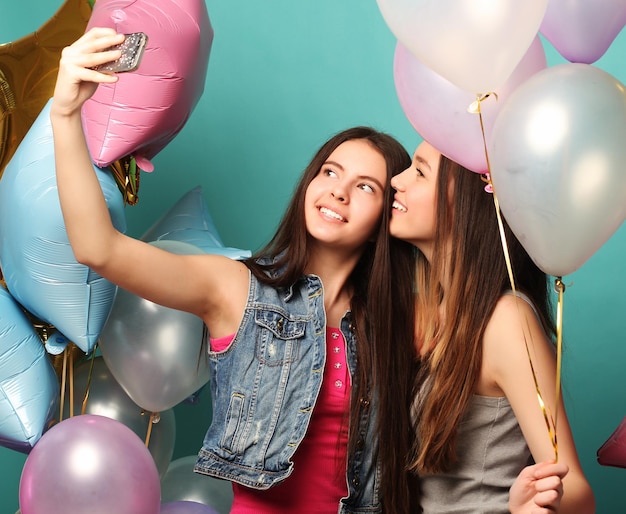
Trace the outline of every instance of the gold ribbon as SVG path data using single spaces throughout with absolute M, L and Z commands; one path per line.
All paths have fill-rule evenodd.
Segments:
M 559 295 L 557 313 L 556 333 L 557 337 L 557 356 L 555 410 L 553 417 L 549 408 L 545 403 L 538 382 L 532 360 L 528 342 L 524 332 L 524 340 L 526 351 L 531 369 L 538 400 L 555 454 L 555 461 L 558 461 L 557 423 L 558 407 L 560 399 L 561 377 L 562 327 L 563 293 L 565 289 L 560 277 L 556 278 L 555 289 Z M 491 169 L 481 110 L 481 102 L 491 96 L 498 97 L 494 92 L 479 94 L 476 99 L 468 108 L 468 112 L 478 114 L 487 166 L 487 171 L 483 176 L 483 180 L 488 184 L 486 188 L 493 196 L 500 236 L 510 282 L 514 295 L 517 296 L 515 282 L 499 203 L 491 178 Z
M 131 205 L 135 205 L 139 200 L 138 195 L 140 176 L 140 169 L 137 165 L 135 159 L 131 156 L 126 156 L 111 164 L 110 167 L 117 184 L 122 194 L 124 203 Z
M 149 446 L 151 435 L 152 429 L 152 425 L 157 423 L 160 422 L 160 413 L 158 412 L 154 412 L 150 413 L 150 418 L 148 423 L 147 432 L 145 440 L 145 447 L 148 448 Z M 145 411 L 142 411 L 142 415 L 146 415 Z

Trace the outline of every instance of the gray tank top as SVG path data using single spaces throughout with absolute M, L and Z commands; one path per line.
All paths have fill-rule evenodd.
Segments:
M 509 402 L 505 397 L 488 397 L 475 395 L 469 404 L 458 432 L 457 447 L 458 463 L 447 473 L 420 476 L 422 495 L 421 503 L 424 514 L 509 514 L 508 506 L 509 490 L 521 470 L 526 466 L 533 463 L 533 459 Z M 517 291 L 517 295 L 527 301 L 536 312 L 535 308 L 526 295 Z M 511 290 L 505 294 L 514 294 Z
M 474 396 L 469 405 L 459 430 L 457 444 L 458 464 L 447 473 L 420 476 L 422 495 L 421 503 L 424 514 L 493 514 L 508 513 L 509 489 L 519 473 L 524 467 L 532 462 L 532 457 L 512 409 L 506 398 Z

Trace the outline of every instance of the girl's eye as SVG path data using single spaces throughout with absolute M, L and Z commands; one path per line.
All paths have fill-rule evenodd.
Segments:
M 424 175 L 420 168 L 419 167 L 415 167 L 415 169 L 417 173 L 417 175 L 423 177 Z
M 359 187 L 366 192 L 370 193 L 374 193 L 374 188 L 370 185 L 366 183 L 362 184 L 360 184 Z
M 337 176 L 336 172 L 331 169 L 325 168 L 327 169 L 323 169 L 322 173 L 326 176 L 333 177 Z

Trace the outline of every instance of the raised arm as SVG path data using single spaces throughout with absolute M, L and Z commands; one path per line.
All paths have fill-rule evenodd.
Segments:
M 530 305 L 524 300 L 506 294 L 498 303 L 486 330 L 484 338 L 484 363 L 486 371 L 510 402 L 535 461 L 542 462 L 555 460 L 555 453 L 538 399 L 526 349 L 527 342 L 542 398 L 554 417 L 556 401 L 556 360 L 553 345 L 548 339 Z M 570 514 L 589 514 L 595 512 L 594 496 L 582 470 L 562 399 L 559 403 L 557 416 L 558 462 L 566 465 L 570 469 L 563 481 L 563 494 L 558 512 Z
M 171 308 L 187 311 L 202 317 L 212 334 L 217 337 L 234 332 L 238 325 L 245 303 L 248 284 L 248 271 L 243 264 L 221 256 L 205 255 L 182 256 L 167 252 L 118 232 L 112 224 L 107 206 L 91 162 L 81 122 L 81 107 L 101 83 L 115 83 L 118 76 L 98 72 L 89 68 L 119 58 L 119 51 L 102 51 L 124 40 L 124 36 L 106 28 L 94 28 L 63 50 L 50 115 L 53 130 L 58 193 L 68 236 L 77 261 L 88 266 L 107 279 L 137 295 Z

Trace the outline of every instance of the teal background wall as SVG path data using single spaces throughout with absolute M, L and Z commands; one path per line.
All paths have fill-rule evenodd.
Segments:
M 219 232 L 226 245 L 255 251 L 273 234 L 296 180 L 318 146 L 332 133 L 353 125 L 368 124 L 393 134 L 411 151 L 420 140 L 402 113 L 393 85 L 392 64 L 395 40 L 386 26 L 374 0 L 300 0 L 269 0 L 264 2 L 206 0 L 215 34 L 204 94 L 186 127 L 155 159 L 155 172 L 141 176 L 138 205 L 126 208 L 130 234 L 139 236 L 193 186 L 200 185 Z M 563 392 L 583 466 L 595 492 L 600 514 L 626 511 L 626 470 L 597 465 L 596 451 L 626 415 L 626 320 L 625 272 L 626 230 L 624 225 L 578 272 L 566 278 L 564 325 Z M 26 2 L 2 0 L 0 42 L 11 42 L 34 31 L 60 7 L 62 0 L 30 0 Z M 206 389 L 199 405 L 176 406 L 177 436 L 173 459 L 196 453 L 211 417 L 210 403 Z M 24 455 L 0 447 L 0 514 L 14 514 L 18 507 L 17 493 Z M 597 65 L 626 84 L 626 36 L 622 33 Z M 546 43 L 549 65 L 565 61 Z

